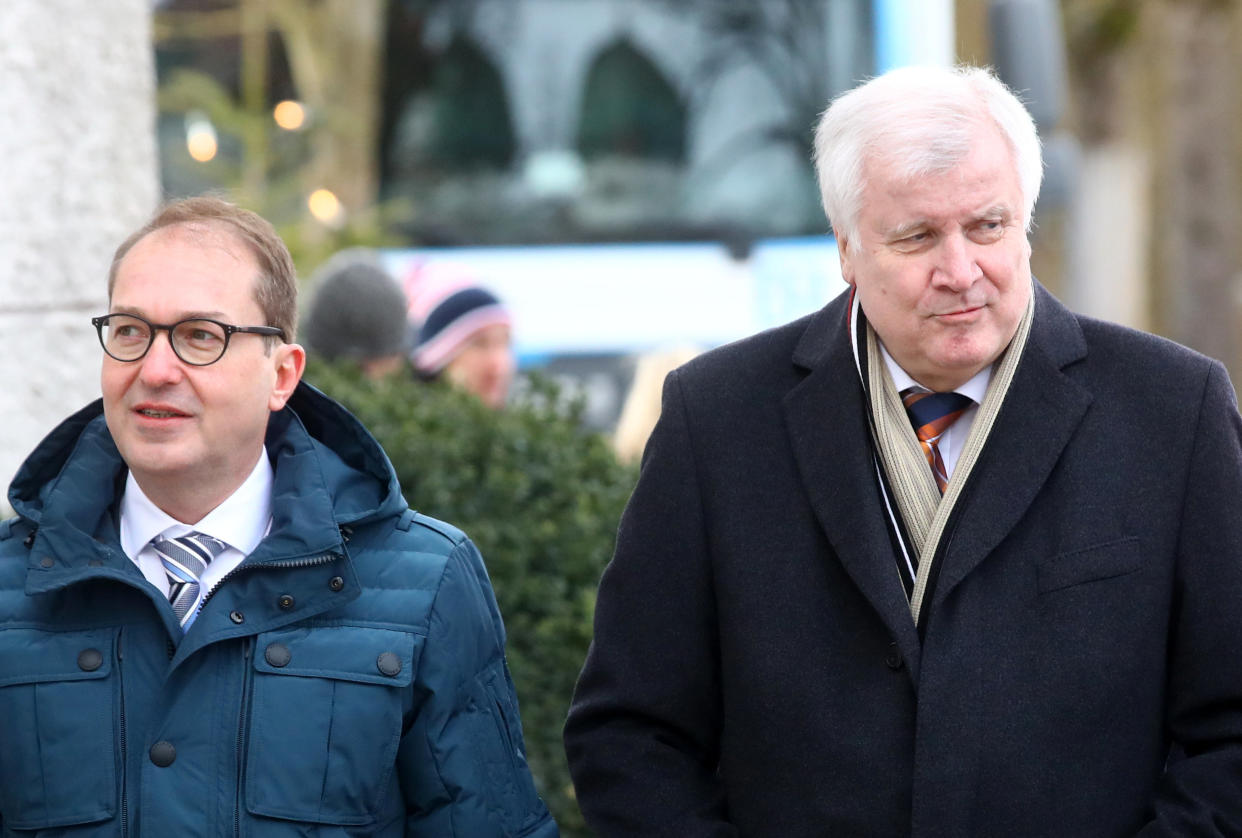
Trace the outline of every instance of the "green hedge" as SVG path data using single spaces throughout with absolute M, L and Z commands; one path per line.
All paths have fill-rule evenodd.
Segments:
M 459 526 L 474 540 L 484 556 L 508 630 L 508 660 L 518 691 L 529 761 L 540 791 L 566 836 L 588 835 L 575 802 L 561 742 L 561 731 L 574 684 L 590 641 L 595 593 L 600 574 L 612 553 L 619 516 L 636 480 L 636 470 L 618 464 L 604 437 L 581 430 L 581 402 L 564 398 L 550 382 L 535 380 L 524 397 L 502 412 L 490 411 L 474 398 L 437 383 L 429 384 L 402 376 L 369 383 L 352 367 L 313 362 L 306 379 L 346 405 L 380 441 L 396 468 L 405 495 L 412 508 Z

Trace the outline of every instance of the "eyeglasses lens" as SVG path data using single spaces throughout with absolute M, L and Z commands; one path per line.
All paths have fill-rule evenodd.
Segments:
M 188 320 L 176 324 L 171 330 L 171 339 L 174 350 L 184 361 L 193 364 L 206 364 L 214 362 L 221 356 L 226 345 L 227 335 L 220 325 L 208 320 Z M 140 318 L 123 315 L 112 315 L 107 318 L 102 335 L 105 348 L 112 356 L 122 361 L 135 360 L 143 356 L 152 342 L 151 326 Z

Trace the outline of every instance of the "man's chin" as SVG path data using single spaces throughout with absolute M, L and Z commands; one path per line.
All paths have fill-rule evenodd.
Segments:
M 130 470 L 141 483 L 145 480 L 162 482 L 186 476 L 193 470 L 193 463 L 184 450 L 168 450 L 170 446 L 146 443 L 121 448 L 121 455 Z

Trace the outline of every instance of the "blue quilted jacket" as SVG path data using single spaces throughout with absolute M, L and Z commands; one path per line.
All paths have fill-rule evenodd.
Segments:
M 189 631 L 181 638 L 170 605 L 121 551 L 114 502 L 126 474 L 97 402 L 67 420 L 45 439 L 20 469 L 8 496 L 18 516 L 0 526 L 0 836 L 159 838 L 429 836 L 556 836 L 557 830 L 535 790 L 525 759 L 517 703 L 503 654 L 504 629 L 480 555 L 460 531 L 407 509 L 389 461 L 374 439 L 341 407 L 303 383 L 286 408 L 271 418 L 266 447 L 275 467 L 271 534 L 211 594 Z

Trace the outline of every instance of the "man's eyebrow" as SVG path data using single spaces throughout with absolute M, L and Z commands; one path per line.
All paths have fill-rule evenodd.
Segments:
M 224 312 L 216 310 L 210 311 L 190 311 L 181 313 L 178 317 L 177 320 L 196 319 L 206 319 L 223 320 L 227 316 Z M 142 308 L 133 306 L 112 306 L 112 313 L 123 314 L 130 314 L 141 317 L 147 318 L 147 316 Z
M 979 212 L 975 217 L 979 219 L 1004 219 L 1012 217 L 1014 213 L 1013 209 L 1007 204 L 1003 203 L 998 203 Z
M 925 219 L 918 219 L 911 221 L 902 223 L 890 229 L 886 234 L 886 238 L 893 241 L 902 239 L 913 233 L 927 228 L 929 222 Z

